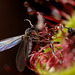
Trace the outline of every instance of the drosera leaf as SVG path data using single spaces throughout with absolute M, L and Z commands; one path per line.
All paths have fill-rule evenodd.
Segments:
M 68 27 L 75 28 L 75 11 L 74 14 L 71 19 L 67 22 L 65 26 Z
M 75 64 L 70 67 L 66 69 L 62 69 L 62 70 L 58 72 L 59 71 L 51 72 L 47 71 L 49 70 L 45 70 L 41 68 L 39 63 L 38 62 L 36 68 L 40 75 L 75 75 Z M 62 44 L 64 44 L 65 40 L 66 39 L 62 39 L 62 33 L 60 30 L 56 35 L 56 37 L 53 36 L 52 39 L 53 37 L 53 41 L 61 41 L 62 40 Z M 75 28 L 75 14 L 68 22 L 66 25 L 66 27 L 68 27 Z M 67 28 L 63 28 L 63 31 L 66 32 L 67 32 Z M 49 48 L 45 50 L 46 51 L 48 51 Z M 61 49 L 61 47 L 57 47 L 60 49 Z M 60 40 L 59 38 L 60 36 Z
M 62 33 L 60 29 L 57 34 L 54 36 L 52 36 L 53 41 L 56 42 L 60 42 L 61 41 Z
M 58 72 L 54 71 L 56 72 L 51 72 L 44 70 L 41 68 L 40 69 L 40 64 L 38 62 L 36 68 L 40 75 L 74 75 L 75 73 L 75 65 L 72 66 L 72 67 L 65 69 L 61 70 L 63 71 Z
M 52 50 L 51 49 L 50 46 L 48 49 L 47 47 L 44 51 L 44 53 L 46 53 Z

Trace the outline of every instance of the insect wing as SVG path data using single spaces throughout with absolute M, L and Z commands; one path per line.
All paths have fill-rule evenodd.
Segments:
M 28 38 L 26 35 L 22 39 L 20 47 L 20 46 L 16 57 L 16 66 L 17 66 L 17 68 L 21 72 L 24 70 L 25 67 L 25 61 L 30 53 L 32 48 L 31 48 L 32 47 L 32 42 L 31 45 L 30 44 L 29 42 L 31 41 L 29 40 L 30 38 Z M 30 45 L 30 46 L 29 45 Z M 31 46 L 31 47 L 30 47 Z
M 17 36 L 5 39 L 0 41 L 0 52 L 4 51 L 5 50 L 9 49 L 13 47 L 19 43 L 20 43 L 21 40 L 23 35 L 19 35 L 21 36 Z

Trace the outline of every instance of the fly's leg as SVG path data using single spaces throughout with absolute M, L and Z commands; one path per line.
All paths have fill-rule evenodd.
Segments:
M 54 51 L 53 47 L 53 43 L 59 43 L 57 42 L 52 42 L 45 38 L 46 40 L 47 41 L 42 41 L 37 39 L 37 37 L 33 37 L 35 38 L 31 41 L 38 43 L 38 42 L 41 43 L 45 43 L 43 42 L 48 43 L 52 44 L 51 45 L 52 54 L 56 56 L 53 57 L 58 60 L 57 61 L 61 64 L 61 62 L 55 54 Z M 39 35 L 39 37 L 43 37 L 44 36 Z M 40 45 L 40 44 L 39 43 L 39 45 Z
M 55 54 L 54 51 L 53 46 L 53 42 L 51 42 L 51 49 L 53 56 Z M 61 61 L 57 59 L 59 58 L 55 55 L 55 60 L 56 58 L 59 63 L 60 65 L 61 63 Z

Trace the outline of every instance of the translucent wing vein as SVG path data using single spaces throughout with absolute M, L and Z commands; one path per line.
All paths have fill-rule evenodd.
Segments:
M 21 43 L 21 44 L 18 51 L 16 58 L 16 63 L 17 69 L 21 72 L 24 70 L 25 66 L 25 62 L 28 57 L 29 53 L 30 54 L 32 47 L 32 37 L 29 37 L 28 39 L 27 35 L 25 35 L 22 40 Z
M 0 41 L 0 52 L 3 51 L 7 49 L 9 49 L 13 47 L 19 43 L 20 43 L 21 40 L 23 35 L 19 35 L 21 36 L 17 36 L 5 39 Z

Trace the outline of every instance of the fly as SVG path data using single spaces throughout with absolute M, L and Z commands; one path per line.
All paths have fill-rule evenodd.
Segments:
M 25 66 L 25 60 L 29 57 L 27 56 L 31 53 L 32 45 L 32 38 L 31 34 L 33 30 L 35 31 L 33 26 L 29 20 L 27 19 L 25 19 L 27 22 L 28 20 L 31 26 L 31 28 L 26 29 L 25 34 L 18 36 L 13 37 L 5 39 L 0 41 L 0 52 L 4 51 L 11 48 L 15 46 L 21 42 L 19 49 L 17 53 L 16 59 L 16 63 L 17 69 L 21 72 L 24 70 Z
M 36 28 L 39 30 L 43 28 L 44 26 L 44 21 L 42 16 L 40 14 L 38 17 L 38 22 L 36 26 L 35 27 L 32 25 L 30 20 L 26 19 L 25 20 L 25 21 L 29 21 L 29 22 L 31 26 L 31 28 L 27 28 L 25 31 L 25 34 L 13 37 L 5 39 L 0 41 L 0 52 L 4 51 L 11 48 L 15 46 L 21 42 L 19 49 L 17 53 L 16 60 L 16 65 L 17 69 L 21 72 L 24 70 L 25 66 L 25 62 L 31 52 L 32 48 L 32 42 L 37 42 L 35 43 L 39 42 L 43 42 L 42 43 L 44 42 L 47 43 L 51 43 L 51 41 L 43 36 L 42 35 L 38 35 L 35 29 Z M 37 38 L 38 37 L 44 37 L 42 38 L 46 39 L 46 41 L 42 41 Z M 54 53 L 53 48 L 53 44 L 51 47 L 52 51 L 52 53 Z M 35 33 L 35 38 L 32 34 L 33 30 Z M 41 22 L 40 20 L 41 18 Z M 43 26 L 40 26 L 41 25 Z
M 25 66 L 25 60 L 29 57 L 27 56 L 31 53 L 32 45 L 32 41 L 33 37 L 31 33 L 32 33 L 33 30 L 36 34 L 35 28 L 31 23 L 31 21 L 27 19 L 25 19 L 25 21 L 29 21 L 29 22 L 31 26 L 31 28 L 27 28 L 25 31 L 25 34 L 13 37 L 5 39 L 0 41 L 0 52 L 4 51 L 11 48 L 15 46 L 21 42 L 21 44 L 17 53 L 16 59 L 16 63 L 17 69 L 21 72 L 24 70 Z M 43 19 L 42 15 L 38 15 L 38 20 L 40 19 L 41 17 L 41 21 L 39 23 L 39 21 L 38 22 L 36 26 L 37 26 L 41 23 L 42 24 L 43 23 Z M 41 28 L 42 28 L 42 27 L 41 26 Z M 39 29 L 39 28 L 38 27 L 38 29 Z

